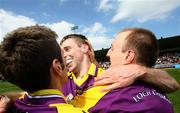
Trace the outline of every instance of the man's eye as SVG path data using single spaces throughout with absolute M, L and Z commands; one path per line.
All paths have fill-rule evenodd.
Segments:
M 64 51 L 68 52 L 68 50 L 69 52 L 71 48 L 67 47 L 68 48 L 64 48 Z
M 66 48 L 64 48 L 64 51 L 68 51 L 68 49 Z
M 69 51 L 69 49 L 65 49 L 65 51 Z

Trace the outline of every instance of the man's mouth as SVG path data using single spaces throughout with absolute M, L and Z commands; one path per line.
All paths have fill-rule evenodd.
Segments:
M 71 65 L 70 64 L 72 63 L 72 59 L 68 59 L 67 61 L 66 59 L 66 67 L 70 67 Z

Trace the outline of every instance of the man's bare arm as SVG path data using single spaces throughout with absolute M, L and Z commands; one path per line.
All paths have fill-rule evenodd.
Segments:
M 170 93 L 175 91 L 179 89 L 180 87 L 177 81 L 172 77 L 165 71 L 159 69 L 147 68 L 146 67 L 146 72 L 145 74 L 140 76 L 139 79 L 144 81 L 145 82 L 153 85 L 159 89 L 165 92 L 166 93 Z
M 111 67 L 107 70 L 103 72 L 101 76 L 97 77 L 94 84 L 95 86 L 100 85 L 108 85 L 101 91 L 106 91 L 114 89 L 121 87 L 125 87 L 132 84 L 132 83 L 138 79 L 139 79 L 149 84 L 151 84 L 158 88 L 166 93 L 169 93 L 177 90 L 178 88 L 179 90 L 179 85 L 175 79 L 173 77 L 169 76 L 167 72 L 158 69 L 148 68 L 135 64 L 130 64 L 128 65 L 122 65 L 114 67 Z

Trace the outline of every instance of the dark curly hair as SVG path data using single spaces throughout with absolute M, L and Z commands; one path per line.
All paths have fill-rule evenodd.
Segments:
M 36 26 L 31 26 L 27 27 L 19 28 L 10 33 L 5 36 L 0 46 L 0 71 L 7 81 L 8 81 L 18 86 L 22 89 L 29 92 L 33 92 L 39 90 L 48 88 L 50 83 L 50 67 L 54 59 L 58 59 L 64 69 L 63 61 L 61 55 L 60 47 L 59 46 L 56 40 L 57 36 L 55 32 L 48 28 L 44 26 L 34 25 Z

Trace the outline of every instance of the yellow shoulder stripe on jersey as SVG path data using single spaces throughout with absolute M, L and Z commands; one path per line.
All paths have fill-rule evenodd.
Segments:
M 96 72 L 96 67 L 98 67 L 94 64 L 92 62 L 88 71 L 88 75 L 95 76 L 97 76 L 94 74 L 96 74 L 95 70 Z
M 97 87 L 93 87 L 82 93 L 84 94 L 76 96 L 75 97 L 74 99 L 73 99 L 71 104 L 75 106 L 76 107 L 83 109 L 85 111 L 86 111 L 97 104 L 100 99 L 106 94 L 109 92 L 100 92 L 100 88 L 101 89 L 105 86 L 95 86 Z
M 64 95 L 60 90 L 56 89 L 43 89 L 45 90 L 40 90 L 30 94 L 32 95 L 30 96 L 38 96 L 51 95 L 59 95 L 63 97 L 65 100 L 65 96 Z
M 97 76 L 100 76 L 104 70 L 103 68 L 98 68 L 98 72 Z
M 65 104 L 61 103 L 63 104 L 51 104 L 48 106 L 52 107 L 56 107 L 58 112 L 59 113 L 86 113 L 84 112 L 82 111 L 84 110 L 77 108 L 76 108 L 69 104 Z M 85 112 L 87 113 L 89 112 Z

